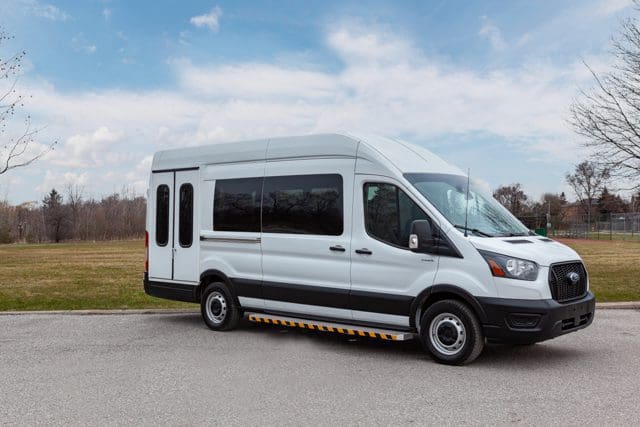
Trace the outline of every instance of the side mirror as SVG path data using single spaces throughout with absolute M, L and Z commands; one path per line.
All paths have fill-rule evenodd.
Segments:
M 429 248 L 433 245 L 433 236 L 430 222 L 426 220 L 416 220 L 411 223 L 409 241 L 409 248 L 415 252 L 421 252 Z

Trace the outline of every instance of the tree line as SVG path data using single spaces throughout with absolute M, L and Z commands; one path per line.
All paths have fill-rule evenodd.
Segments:
M 609 186 L 612 182 L 610 169 L 592 161 L 584 161 L 577 165 L 572 173 L 566 173 L 565 178 L 566 182 L 571 188 L 575 197 L 576 202 L 568 202 L 565 192 L 557 193 L 545 193 L 537 200 L 527 195 L 520 183 L 499 186 L 493 193 L 494 198 L 531 228 L 547 228 L 547 222 L 552 223 L 554 228 L 563 228 L 568 220 L 584 223 L 589 230 L 593 222 L 605 219 L 611 214 L 632 213 L 640 214 L 640 191 L 633 193 L 628 197 L 624 197 Z
M 85 199 L 81 187 L 69 185 L 62 194 L 53 188 L 40 203 L 31 202 L 12 207 L 7 201 L 0 201 L 0 243 L 25 242 L 29 243 L 56 242 L 75 240 L 91 241 L 96 240 L 112 240 L 138 238 L 144 237 L 146 217 L 146 201 L 144 197 L 138 196 L 128 189 L 110 195 L 98 200 L 91 198 Z

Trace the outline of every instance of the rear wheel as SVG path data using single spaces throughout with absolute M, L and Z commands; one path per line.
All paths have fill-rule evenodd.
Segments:
M 476 359 L 482 351 L 484 344 L 484 338 L 480 324 L 475 314 L 469 306 L 457 300 L 443 300 L 435 303 L 427 308 L 421 318 L 420 327 L 420 339 L 424 348 L 428 351 L 437 362 L 446 364 L 459 365 L 469 363 Z
M 227 285 L 221 282 L 215 282 L 208 285 L 202 295 L 201 302 L 201 313 L 204 321 L 207 326 L 212 329 L 221 331 L 230 330 L 236 327 L 240 318 L 240 309 L 235 304 L 231 293 Z

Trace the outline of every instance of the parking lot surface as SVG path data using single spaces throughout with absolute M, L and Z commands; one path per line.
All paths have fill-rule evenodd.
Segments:
M 627 425 L 640 423 L 640 310 L 598 310 L 594 324 L 585 330 L 528 347 L 488 346 L 478 360 L 469 366 L 453 367 L 433 363 L 416 342 L 385 342 L 270 326 L 255 326 L 244 321 L 238 330 L 221 334 L 207 330 L 198 314 L 122 315 L 0 315 L 0 424 L 82 424 L 87 425 L 158 424 L 183 425 L 226 424 L 237 425 L 436 424 Z

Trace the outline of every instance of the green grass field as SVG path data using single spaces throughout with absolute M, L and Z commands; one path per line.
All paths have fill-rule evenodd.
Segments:
M 144 242 L 140 240 L 114 242 L 11 245 L 0 245 L 0 310 L 58 310 L 81 309 L 114 309 L 194 306 L 146 296 L 143 289 L 143 276 L 145 252 Z
M 125 309 L 130 308 L 196 307 L 191 304 L 180 303 L 149 297 L 143 292 L 142 279 L 144 260 L 144 246 L 142 241 L 124 241 L 120 242 L 77 243 L 37 245 L 0 245 L 0 311 L 17 310 Z M 640 242 L 611 241 L 561 240 L 582 254 L 591 277 L 591 287 L 600 301 L 621 301 L 640 300 Z
M 595 294 L 599 302 L 623 301 L 640 301 L 640 245 L 639 241 L 558 239 L 561 242 L 571 247 L 581 255 L 586 265 L 590 278 L 591 289 Z

